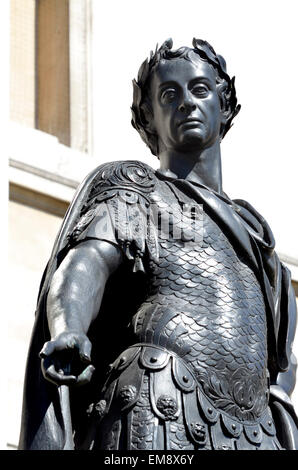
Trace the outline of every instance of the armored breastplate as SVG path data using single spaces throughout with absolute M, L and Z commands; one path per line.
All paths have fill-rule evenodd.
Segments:
M 128 260 L 134 261 L 133 271 L 144 270 L 148 281 L 148 289 L 138 310 L 131 312 L 133 335 L 132 343 L 112 364 L 98 402 L 91 407 L 90 418 L 94 420 L 95 435 L 91 445 L 106 449 L 273 449 L 280 448 L 268 403 L 267 342 L 266 311 L 261 286 L 246 258 L 241 258 L 239 246 L 230 240 L 215 214 L 208 213 L 191 197 L 170 183 L 158 179 L 151 170 L 139 163 L 129 162 L 111 165 L 99 175 L 98 184 L 91 193 L 85 213 L 73 232 L 73 240 L 81 240 L 85 237 L 107 239 L 106 231 L 98 230 L 98 208 L 107 200 L 104 210 L 116 221 L 117 231 L 110 240 L 121 247 Z M 154 225 L 147 229 L 148 215 Z
M 202 236 L 188 240 L 184 233 L 191 234 L 191 221 L 186 212 L 181 213 L 181 207 L 176 201 L 171 207 L 172 220 L 176 228 L 181 224 L 181 239 L 159 235 L 159 260 L 150 260 L 150 276 L 148 297 L 134 317 L 134 328 L 137 342 L 155 344 L 175 353 L 190 365 L 203 389 L 216 406 L 243 420 L 254 420 L 263 412 L 267 405 L 268 396 L 266 315 L 263 297 L 259 284 L 252 270 L 240 259 L 222 230 L 210 216 L 204 212 L 201 221 Z M 164 215 L 169 207 L 166 198 L 159 194 L 152 197 Z M 190 207 L 194 201 L 189 200 Z

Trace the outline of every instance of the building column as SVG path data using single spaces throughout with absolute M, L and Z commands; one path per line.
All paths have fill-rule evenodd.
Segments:
M 36 87 L 36 127 L 43 131 L 56 136 L 60 142 L 66 145 L 70 145 L 71 141 L 70 114 L 70 81 L 69 58 L 69 0 L 37 0 L 36 5 L 36 72 L 37 76 Z
M 91 0 L 70 0 L 69 5 L 69 36 L 70 40 L 69 47 L 70 81 L 70 109 L 71 147 L 82 152 L 92 153 L 92 127 L 91 76 L 91 59 L 92 7 Z

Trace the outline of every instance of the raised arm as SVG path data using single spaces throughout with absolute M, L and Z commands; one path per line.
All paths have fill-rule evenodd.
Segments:
M 93 239 L 84 241 L 69 251 L 53 277 L 47 300 L 47 315 L 49 328 L 51 336 L 51 340 L 45 344 L 40 354 L 42 359 L 42 368 L 45 378 L 57 384 L 79 385 L 90 381 L 94 368 L 91 364 L 91 344 L 87 336 L 90 325 L 97 315 L 99 310 L 106 283 L 109 277 L 122 262 L 122 253 L 119 248 L 108 242 Z

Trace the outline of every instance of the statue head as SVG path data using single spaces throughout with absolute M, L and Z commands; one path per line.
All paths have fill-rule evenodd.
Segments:
M 214 84 L 222 118 L 218 130 L 218 136 L 221 141 L 230 128 L 233 119 L 240 110 L 240 105 L 237 105 L 236 91 L 234 84 L 235 76 L 231 79 L 226 71 L 226 63 L 222 56 L 216 54 L 213 48 L 205 41 L 197 39 L 193 39 L 193 48 L 186 47 L 182 47 L 176 50 L 172 50 L 172 40 L 170 39 L 163 43 L 160 48 L 156 48 L 155 53 L 151 52 L 150 58 L 144 61 L 139 70 L 137 80 L 132 81 L 134 90 L 132 109 L 132 125 L 139 133 L 142 139 L 149 147 L 153 155 L 158 156 L 160 149 L 160 134 L 159 130 L 163 127 L 163 117 L 161 115 L 160 126 L 156 125 L 156 117 L 153 112 L 154 104 L 154 89 L 157 76 L 170 77 L 180 74 L 183 81 L 183 75 L 187 75 L 186 68 L 190 69 L 195 67 L 200 70 L 199 74 L 208 75 Z M 180 103 L 180 113 L 186 115 L 192 113 L 186 109 L 187 103 Z M 204 98 L 204 91 L 202 86 L 200 90 L 197 86 L 193 95 Z M 171 90 L 169 90 L 166 100 L 170 100 Z M 189 123 L 188 128 L 194 127 Z M 184 65 L 181 61 L 187 61 Z

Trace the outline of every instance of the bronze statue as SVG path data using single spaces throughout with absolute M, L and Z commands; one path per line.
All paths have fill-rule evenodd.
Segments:
M 81 185 L 66 215 L 41 283 L 26 376 L 20 449 L 102 449 L 183 450 L 298 449 L 297 419 L 289 397 L 295 385 L 295 360 L 291 351 L 296 319 L 296 305 L 289 272 L 279 260 L 274 250 L 274 238 L 264 218 L 244 200 L 231 200 L 222 190 L 220 143 L 239 110 L 234 83 L 227 73 L 224 59 L 205 41 L 194 39 L 193 46 L 172 50 L 172 41 L 168 40 L 142 64 L 134 88 L 132 123 L 152 152 L 160 161 L 160 169 L 155 171 L 141 162 L 129 160 L 103 164 L 91 173 Z

